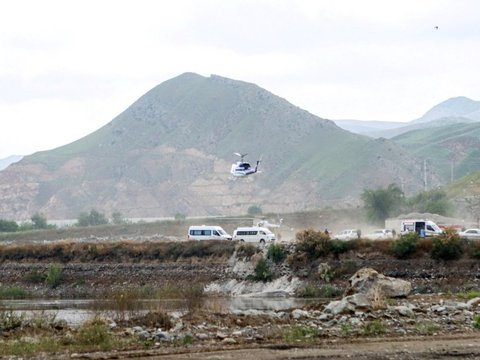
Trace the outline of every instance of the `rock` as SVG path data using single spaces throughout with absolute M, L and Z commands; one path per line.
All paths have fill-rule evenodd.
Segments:
M 148 331 L 144 330 L 137 332 L 136 334 L 139 339 L 143 341 L 145 341 L 149 339 L 150 337 L 150 333 Z
M 469 309 L 470 308 L 475 307 L 479 305 L 480 303 L 480 297 L 476 297 L 476 298 L 471 299 L 466 303 Z
M 400 315 L 408 317 L 414 317 L 414 313 L 412 309 L 409 307 L 404 305 L 400 305 L 400 306 L 395 307 L 395 309 Z
M 412 289 L 412 286 L 410 282 L 403 280 L 385 276 L 379 273 L 375 270 L 371 268 L 362 268 L 355 273 L 349 280 L 350 286 L 346 293 L 360 293 L 365 294 L 368 296 L 372 296 L 377 292 L 381 292 L 382 295 L 389 298 L 394 297 L 405 297 L 409 295 Z
M 235 344 L 238 342 L 234 339 L 229 337 L 225 338 L 222 341 L 223 344 Z
M 220 332 L 217 332 L 216 335 L 216 337 L 222 340 L 228 337 L 228 335 L 224 333 Z
M 209 338 L 208 334 L 204 333 L 200 333 L 196 334 L 197 339 L 202 340 L 207 340 Z
M 157 331 L 154 335 L 155 341 L 169 341 L 170 339 L 170 337 L 168 333 L 161 331 Z
M 354 313 L 359 310 L 364 311 L 371 311 L 372 307 L 371 303 L 367 296 L 363 294 L 353 294 L 355 295 L 345 296 L 342 300 L 334 301 L 330 302 L 324 309 L 324 313 L 329 313 L 335 315 L 347 313 Z
M 304 310 L 298 309 L 294 309 L 291 314 L 293 319 L 297 320 L 302 318 L 306 318 L 310 317 L 308 312 Z

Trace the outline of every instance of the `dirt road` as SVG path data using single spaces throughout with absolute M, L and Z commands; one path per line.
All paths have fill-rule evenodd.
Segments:
M 105 359 L 134 358 L 140 360 L 248 360 L 276 360 L 343 359 L 376 360 L 384 359 L 397 360 L 440 359 L 444 360 L 457 359 L 480 359 L 480 342 L 476 336 L 457 336 L 447 337 L 435 337 L 373 338 L 328 340 L 314 345 L 299 344 L 298 347 L 288 346 L 280 344 L 238 349 L 232 348 L 211 348 L 203 347 L 199 349 L 193 348 L 162 349 L 128 352 L 82 354 L 77 356 L 73 355 L 72 358 L 93 359 Z

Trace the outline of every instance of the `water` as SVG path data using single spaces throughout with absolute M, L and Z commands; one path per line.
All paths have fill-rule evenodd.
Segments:
M 47 300 L 43 299 L 28 299 L 26 300 L 5 300 L 1 302 L 2 307 L 13 311 L 18 314 L 23 314 L 28 317 L 43 316 L 57 320 L 64 320 L 71 326 L 77 326 L 101 313 L 114 313 L 113 301 L 102 301 L 87 299 L 78 300 L 74 299 Z M 324 299 L 277 298 L 260 298 L 238 297 L 232 297 L 230 298 L 207 298 L 204 304 L 204 308 L 216 309 L 222 312 L 231 313 L 248 310 L 271 311 L 280 311 L 295 308 L 300 308 L 307 304 L 317 302 L 324 302 Z M 167 300 L 137 300 L 139 312 L 145 312 L 150 309 L 160 308 L 169 311 L 180 310 L 185 307 L 183 299 L 171 299 Z

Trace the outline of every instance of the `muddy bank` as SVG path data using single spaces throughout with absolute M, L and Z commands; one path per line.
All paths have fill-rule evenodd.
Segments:
M 196 259 L 192 261 L 162 262 L 153 261 L 134 263 L 89 262 L 85 263 L 70 262 L 61 264 L 62 276 L 60 283 L 55 288 L 51 288 L 42 281 L 32 279 L 32 274 L 46 275 L 52 263 L 44 262 L 6 262 L 0 263 L 0 287 L 23 287 L 34 297 L 55 297 L 64 298 L 81 297 L 88 298 L 102 290 L 136 287 L 160 287 L 169 282 L 179 285 L 204 284 L 231 279 L 244 280 L 244 277 L 232 272 L 232 263 L 227 260 Z M 400 260 L 383 256 L 361 259 L 354 253 L 344 256 L 339 260 L 328 258 L 315 261 L 302 268 L 292 270 L 285 265 L 279 266 L 271 265 L 274 277 L 287 276 L 295 276 L 307 285 L 320 286 L 327 284 L 318 274 L 319 263 L 326 263 L 331 267 L 332 279 L 328 284 L 342 291 L 347 285 L 349 277 L 360 268 L 371 267 L 386 275 L 411 281 L 413 286 L 413 293 L 459 292 L 473 289 L 480 290 L 480 261 L 471 259 L 465 259 L 449 262 L 437 262 L 425 257 L 416 259 Z

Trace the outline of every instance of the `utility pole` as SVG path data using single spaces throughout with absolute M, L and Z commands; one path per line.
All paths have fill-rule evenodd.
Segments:
M 424 159 L 423 167 L 424 173 L 424 190 L 426 193 L 427 189 L 427 161 L 428 160 Z
M 452 158 L 451 165 L 451 182 L 453 182 L 454 178 L 454 161 Z

